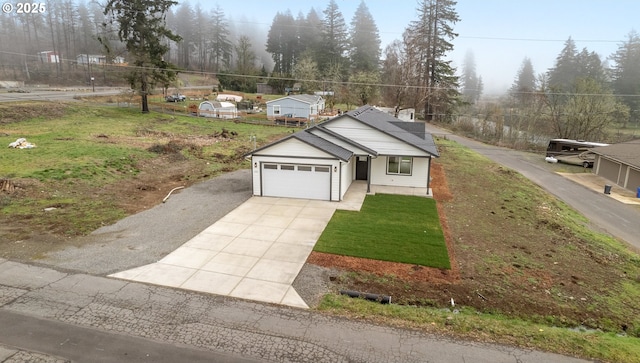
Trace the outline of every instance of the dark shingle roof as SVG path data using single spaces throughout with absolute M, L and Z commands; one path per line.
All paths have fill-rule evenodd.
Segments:
M 300 131 L 292 135 L 292 137 L 304 142 L 338 158 L 344 161 L 348 161 L 353 155 L 352 152 L 344 148 L 318 136 L 317 136 L 306 130 Z
M 270 103 L 281 100 L 287 98 L 297 100 L 304 103 L 313 104 L 319 103 L 322 99 L 322 96 L 304 94 L 300 94 L 298 95 L 290 95 L 280 98 L 274 100 L 268 101 L 265 103 Z
M 345 114 L 397 139 L 407 143 L 438 158 L 439 154 L 436 145 L 431 135 L 426 133 L 423 124 L 417 123 L 403 122 L 388 114 L 376 109 L 371 106 L 363 106 L 358 109 L 345 113 Z M 310 132 L 311 130 L 316 129 L 329 134 L 335 134 L 324 127 L 325 123 L 304 130 L 299 131 L 282 139 L 246 154 L 245 157 L 251 155 L 258 155 L 261 151 L 274 145 L 288 140 L 294 138 L 329 154 L 343 161 L 347 161 L 354 155 L 352 151 L 346 149 Z M 369 149 L 352 141 L 348 141 L 355 146 L 364 150 L 369 150 Z M 372 154 L 376 155 L 375 151 L 371 150 Z M 337 118 L 345 117 L 344 115 Z
M 315 135 L 311 133 L 307 129 L 295 133 L 284 138 L 252 151 L 244 155 L 244 157 L 252 155 L 259 155 L 261 151 L 275 145 L 286 141 L 290 139 L 296 139 L 331 155 L 343 161 L 348 161 L 353 156 L 352 152 L 342 147 Z
M 375 108 L 372 106 L 366 105 L 354 110 L 347 112 L 346 115 L 350 116 L 378 130 L 418 148 L 434 156 L 438 157 L 439 153 L 431 135 L 427 134 L 423 124 L 415 122 L 415 126 L 402 125 L 407 129 L 398 125 L 403 122 L 401 121 L 389 114 Z M 420 126 L 422 128 L 422 132 L 417 131 Z M 411 124 L 409 121 L 403 123 Z
M 603 156 L 640 169 L 640 139 L 631 141 L 594 148 L 591 150 L 595 153 Z

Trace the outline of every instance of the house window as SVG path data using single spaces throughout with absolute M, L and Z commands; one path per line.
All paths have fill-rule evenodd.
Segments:
M 412 167 L 412 157 L 389 156 L 387 166 L 387 174 L 407 175 L 411 175 Z
M 280 168 L 281 170 L 285 170 L 292 171 L 294 170 L 294 165 L 281 165 Z
M 280 115 L 281 111 L 280 106 L 278 105 L 274 105 L 273 108 L 273 114 L 276 115 Z

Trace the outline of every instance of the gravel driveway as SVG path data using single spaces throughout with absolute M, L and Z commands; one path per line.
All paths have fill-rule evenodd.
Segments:
M 99 275 L 105 275 L 143 265 L 157 261 L 192 238 L 203 230 L 251 197 L 251 178 L 250 170 L 240 170 L 219 176 L 184 189 L 175 191 L 167 201 L 152 208 L 123 219 L 112 225 L 100 228 L 88 236 L 79 239 L 79 247 L 71 246 L 63 250 L 52 252 L 39 261 L 42 264 Z

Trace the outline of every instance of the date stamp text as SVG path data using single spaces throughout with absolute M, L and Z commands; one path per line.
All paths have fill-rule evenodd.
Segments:
M 14 3 L 8 2 L 4 2 L 1 6 L 2 12 L 6 14 L 41 14 L 46 12 L 47 8 L 46 3 L 42 2 L 20 2 Z

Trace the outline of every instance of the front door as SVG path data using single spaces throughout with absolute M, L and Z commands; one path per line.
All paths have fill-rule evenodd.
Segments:
M 356 180 L 367 180 L 368 178 L 368 162 L 367 157 L 358 157 L 356 163 Z

